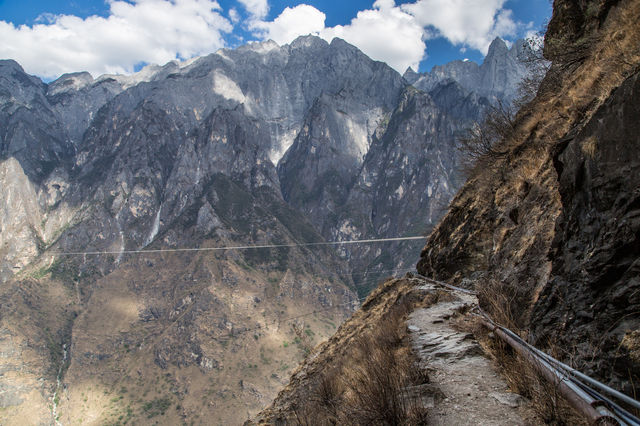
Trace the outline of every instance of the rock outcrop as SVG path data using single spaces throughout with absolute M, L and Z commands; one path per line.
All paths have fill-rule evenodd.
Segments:
M 518 96 L 518 87 L 523 78 L 528 72 L 526 63 L 527 51 L 530 47 L 525 40 L 517 40 L 510 49 L 502 39 L 496 37 L 489 47 L 488 52 L 482 64 L 469 61 L 456 60 L 443 65 L 434 66 L 431 71 L 420 74 L 409 70 L 404 76 L 409 82 L 417 88 L 426 91 L 430 91 L 443 81 L 452 80 L 461 85 L 465 90 L 473 92 L 484 97 L 511 101 Z
M 640 15 L 638 2 L 576 2 L 563 0 L 555 2 L 554 13 L 546 38 L 545 55 L 554 62 L 536 99 L 518 114 L 517 136 L 502 145 L 509 153 L 503 158 L 492 159 L 477 169 L 455 198 L 448 213 L 430 236 L 422 253 L 417 269 L 423 274 L 471 286 L 486 294 L 483 303 L 487 309 L 498 296 L 510 301 L 499 309 L 527 333 L 530 341 L 544 349 L 553 348 L 581 370 L 629 392 L 638 375 L 637 337 L 639 322 L 637 297 L 639 248 L 638 241 L 638 157 L 636 153 L 639 143 L 636 120 L 638 112 L 638 74 L 640 34 L 635 23 Z

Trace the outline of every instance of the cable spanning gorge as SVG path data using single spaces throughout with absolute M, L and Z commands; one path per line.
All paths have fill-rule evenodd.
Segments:
M 425 236 L 409 236 L 405 237 L 396 237 L 372 239 L 352 240 L 330 241 L 290 243 L 291 244 L 260 244 L 237 246 L 181 248 L 146 249 L 118 251 L 100 251 L 78 252 L 52 252 L 48 255 L 55 256 L 77 256 L 119 254 L 137 254 L 141 255 L 153 253 L 199 252 L 200 251 L 216 251 L 239 250 L 265 249 L 278 248 L 304 247 L 323 246 L 334 246 L 358 244 L 365 244 L 404 241 L 424 240 Z
M 48 83 L 29 75 L 14 60 L 0 60 L 0 346 L 0 424 L 78 424 L 308 424 L 523 424 L 605 422 L 637 425 L 636 387 L 640 377 L 640 6 L 638 0 L 556 0 L 542 48 L 534 57 L 543 73 L 529 74 L 530 45 L 493 40 L 482 65 L 457 60 L 426 73 L 399 73 L 342 40 L 303 36 L 282 47 L 270 41 L 227 49 L 180 64 L 155 65 L 127 78 L 72 73 Z

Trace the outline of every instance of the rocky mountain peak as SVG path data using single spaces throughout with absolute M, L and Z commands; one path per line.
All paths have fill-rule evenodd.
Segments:
M 496 37 L 491 43 L 488 49 L 487 58 L 491 58 L 495 56 L 504 55 L 509 49 L 505 41 L 499 37 Z
M 410 67 L 408 67 L 403 75 L 403 78 L 410 84 L 412 84 L 420 78 L 420 75 L 416 72 Z
M 390 272 L 413 270 L 421 243 L 416 240 L 373 245 L 299 246 L 295 244 L 428 234 L 459 184 L 454 136 L 477 118 L 483 107 L 479 94 L 456 80 L 438 80 L 431 94 L 412 86 L 388 65 L 373 60 L 344 40 L 304 36 L 283 47 L 269 41 L 221 51 L 191 61 L 149 66 L 130 76 L 104 75 L 94 79 L 87 73 L 66 74 L 48 85 L 24 73 L 14 61 L 0 66 L 0 97 L 9 104 L 0 109 L 0 178 L 7 189 L 0 198 L 0 229 L 14 230 L 19 239 L 0 236 L 7 253 L 0 264 L 2 320 L 19 324 L 10 332 L 42 345 L 26 349 L 39 368 L 25 372 L 9 389 L 14 406 L 0 413 L 0 423 L 25 407 L 19 400 L 38 406 L 43 420 L 58 376 L 67 390 L 59 408 L 64 424 L 81 415 L 83 396 L 95 389 L 129 389 L 128 395 L 146 395 L 143 400 L 122 396 L 138 412 L 159 399 L 180 403 L 168 422 L 207 413 L 236 424 L 248 409 L 255 411 L 279 390 L 283 378 L 314 342 L 331 333 L 356 302 Z M 225 407 L 202 405 L 201 395 L 236 395 Z M 97 416 L 104 420 L 113 395 L 101 391 L 95 400 Z M 21 386 L 45 378 L 38 397 L 23 395 Z M 119 377 L 104 373 L 114 361 L 135 373 Z M 249 250 L 207 250 L 215 247 L 278 246 Z M 170 384 L 171 392 L 153 385 L 157 377 Z M 82 256 L 60 255 L 68 252 L 102 254 Z M 246 371 L 256 372 L 249 385 Z M 12 297 L 19 291 L 25 298 Z
M 94 82 L 94 80 L 90 73 L 86 72 L 80 72 L 76 73 L 72 73 L 64 74 L 48 85 L 47 96 L 54 96 L 58 94 L 70 91 L 78 91 L 88 86 Z
M 525 64 L 521 59 L 521 53 L 524 40 L 517 40 L 510 49 L 504 41 L 497 36 L 492 42 L 483 63 L 479 65 L 472 61 L 464 61 L 458 60 L 439 66 L 434 66 L 430 72 L 423 73 L 416 79 L 415 75 L 411 76 L 414 86 L 422 90 L 429 91 L 441 82 L 450 79 L 454 80 L 467 90 L 475 92 L 494 101 L 497 99 L 512 100 L 517 96 L 518 84 L 528 72 Z
M 24 69 L 22 67 L 17 61 L 10 59 L 0 59 L 0 72 L 4 73 L 11 72 L 6 70 L 15 70 L 24 73 Z
M 0 102 L 4 104 L 11 104 L 15 108 L 29 104 L 35 98 L 42 95 L 43 88 L 46 87 L 44 83 L 36 77 L 26 74 L 22 66 L 13 60 L 0 60 Z
M 265 54 L 282 47 L 272 40 L 267 40 L 262 42 L 251 42 L 239 47 L 239 48 L 235 50 L 242 51 L 248 51 L 258 53 Z M 222 50 L 228 50 L 227 48 Z
M 290 49 L 311 49 L 313 50 L 318 49 L 322 49 L 328 46 L 329 44 L 327 41 L 319 37 L 310 34 L 298 37 L 288 45 Z

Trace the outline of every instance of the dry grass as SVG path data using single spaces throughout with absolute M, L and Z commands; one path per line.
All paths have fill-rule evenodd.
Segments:
M 429 382 L 426 373 L 417 367 L 416 358 L 409 347 L 405 321 L 407 316 L 415 304 L 406 296 L 394 305 L 385 315 L 375 329 L 367 329 L 349 345 L 348 350 L 338 359 L 333 360 L 333 367 L 324 371 L 317 377 L 306 402 L 294 408 L 293 420 L 298 425 L 330 425 L 334 424 L 363 425 L 375 424 L 384 425 L 425 425 L 427 411 L 423 408 L 420 394 L 415 392 L 415 387 Z
M 521 309 L 517 308 L 524 305 L 520 302 L 527 295 L 519 293 L 518 289 L 498 281 L 491 280 L 484 283 L 478 290 L 478 297 L 479 303 L 482 308 L 493 320 L 507 328 L 513 330 L 517 330 L 521 328 L 519 318 Z
M 579 425 L 588 424 L 568 403 L 560 394 L 557 383 L 552 383 L 546 380 L 539 372 L 535 366 L 518 354 L 506 343 L 478 323 L 474 328 L 473 332 L 478 340 L 492 355 L 501 367 L 501 371 L 513 391 L 531 400 L 531 407 L 539 419 L 545 423 L 557 425 Z M 517 300 L 519 295 L 510 288 L 496 282 L 491 282 L 483 286 L 479 291 L 478 297 L 483 308 L 492 318 L 495 322 L 521 335 L 523 334 L 518 324 L 516 317 Z M 556 355 L 552 349 L 551 356 Z
M 628 331 L 624 336 L 621 342 L 621 346 L 625 348 L 628 352 L 631 359 L 635 362 L 640 363 L 640 330 L 634 330 L 632 331 Z
M 515 138 L 517 129 L 515 120 L 516 112 L 514 107 L 498 100 L 497 105 L 489 106 L 486 110 L 482 119 L 470 126 L 457 141 L 457 148 L 460 153 L 461 171 L 465 176 L 470 177 L 475 175 L 482 170 L 508 155 L 509 151 L 506 144 Z
M 490 346 L 492 352 L 500 365 L 510 387 L 516 392 L 531 400 L 531 406 L 539 418 L 547 424 L 564 425 L 585 425 L 589 424 L 576 412 L 560 394 L 557 383 L 551 383 L 541 376 L 536 367 L 513 351 L 511 347 L 499 339 L 493 339 Z

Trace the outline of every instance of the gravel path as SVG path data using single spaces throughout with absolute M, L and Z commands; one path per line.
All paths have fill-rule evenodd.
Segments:
M 510 392 L 504 379 L 499 375 L 493 362 L 485 357 L 480 346 L 471 334 L 456 330 L 450 322 L 451 318 L 466 306 L 473 306 L 478 302 L 475 296 L 455 292 L 449 301 L 438 303 L 428 308 L 417 309 L 409 316 L 408 325 L 413 347 L 420 356 L 422 365 L 429 373 L 430 386 L 435 394 L 433 406 L 430 410 L 430 424 L 439 425 L 523 425 L 530 423 L 523 419 L 521 406 L 523 399 L 517 394 Z M 435 286 L 428 284 L 418 288 L 426 292 L 439 290 Z

